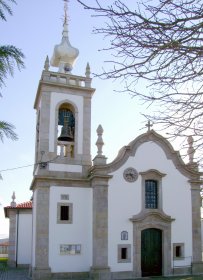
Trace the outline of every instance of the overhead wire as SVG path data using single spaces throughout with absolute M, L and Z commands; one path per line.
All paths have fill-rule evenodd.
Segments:
M 0 170 L 0 180 L 4 179 L 3 178 L 1 174 L 3 172 L 15 170 L 29 167 L 38 165 L 39 164 L 46 164 L 52 162 L 57 158 L 59 157 L 57 155 L 56 157 L 48 161 L 42 161 L 42 160 L 36 163 L 26 165 L 22 166 L 21 166 L 10 168 Z

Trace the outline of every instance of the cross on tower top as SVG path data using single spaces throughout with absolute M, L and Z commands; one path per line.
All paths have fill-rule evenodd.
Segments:
M 68 6 L 69 0 L 63 0 L 64 2 L 64 14 L 65 12 L 64 17 L 64 24 L 68 24 L 68 15 L 67 10 L 68 12 Z
M 148 129 L 148 133 L 151 129 L 151 128 L 153 125 L 149 119 L 146 125 L 145 125 Z

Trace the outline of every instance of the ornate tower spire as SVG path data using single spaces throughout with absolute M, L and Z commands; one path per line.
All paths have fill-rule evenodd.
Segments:
M 63 0 L 64 2 L 64 19 L 62 37 L 61 43 L 55 46 L 54 50 L 53 55 L 50 62 L 51 66 L 59 68 L 59 72 L 64 73 L 72 72 L 71 71 L 74 65 L 75 61 L 79 54 L 79 50 L 76 48 L 72 47 L 69 41 L 68 30 L 68 0 Z

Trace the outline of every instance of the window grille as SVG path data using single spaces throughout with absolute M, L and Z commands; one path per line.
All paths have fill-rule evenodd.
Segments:
M 145 208 L 153 209 L 157 209 L 158 207 L 158 190 L 157 181 L 153 180 L 146 180 L 145 183 Z

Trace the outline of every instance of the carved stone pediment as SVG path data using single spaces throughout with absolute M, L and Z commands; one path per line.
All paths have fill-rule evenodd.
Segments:
M 143 223 L 145 224 L 150 223 L 154 225 L 157 223 L 170 223 L 175 220 L 170 216 L 164 213 L 162 210 L 158 209 L 152 209 L 146 210 L 142 211 L 138 214 L 133 216 L 130 220 L 135 223 Z

